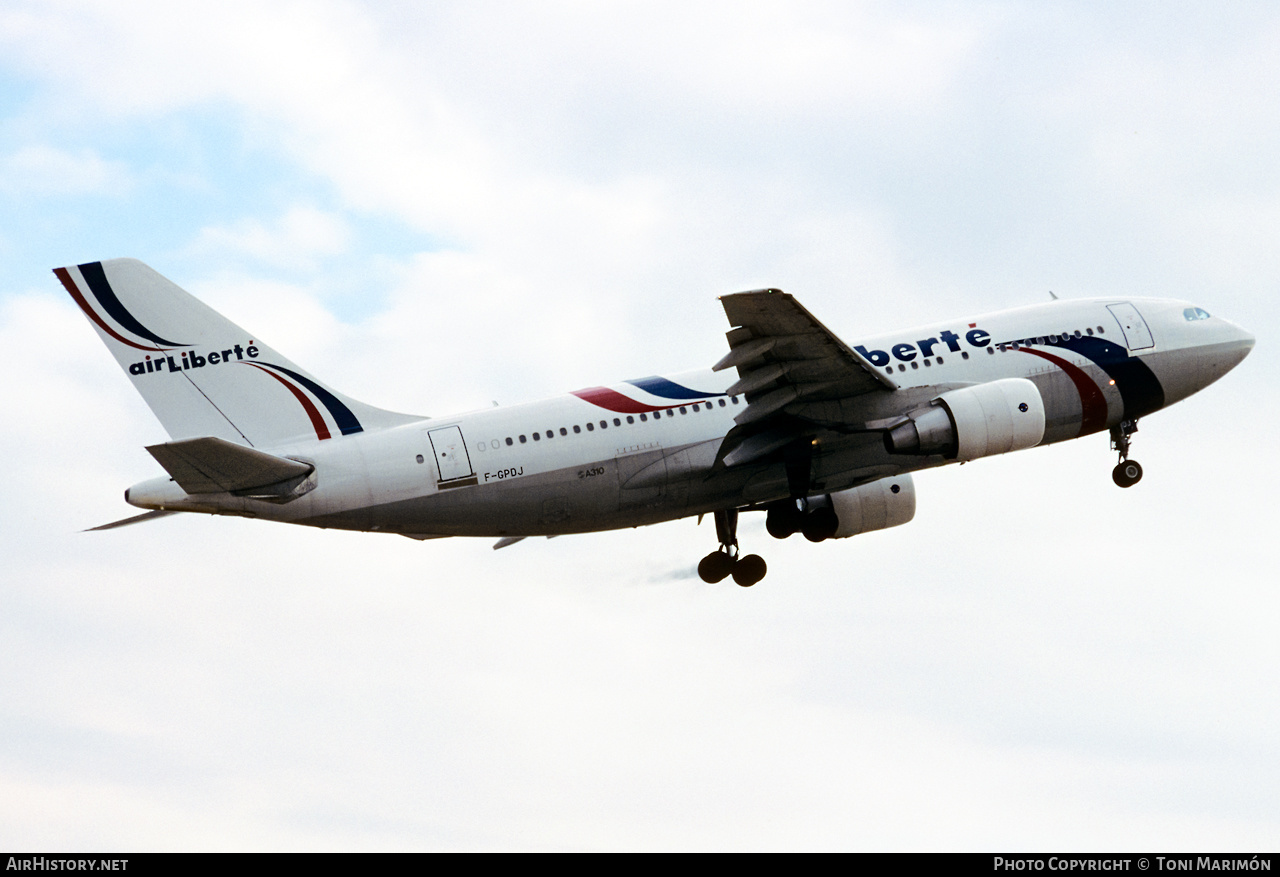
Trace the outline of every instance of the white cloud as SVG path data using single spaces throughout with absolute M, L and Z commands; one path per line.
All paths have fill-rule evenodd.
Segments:
M 132 186 L 133 180 L 124 163 L 104 160 L 89 148 L 72 151 L 44 145 L 34 145 L 23 147 L 0 159 L 0 191 L 22 195 L 89 195 L 120 194 Z
M 269 225 L 255 219 L 245 219 L 231 226 L 219 226 L 202 229 L 192 247 L 205 254 L 243 254 L 265 264 L 303 270 L 313 267 L 318 259 L 342 254 L 348 249 L 352 231 L 342 216 L 310 207 L 297 206 L 290 209 Z

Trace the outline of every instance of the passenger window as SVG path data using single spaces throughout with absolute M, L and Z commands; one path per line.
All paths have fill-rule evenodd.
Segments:
M 616 427 L 620 426 L 621 422 L 619 418 L 614 418 L 613 421 L 613 425 Z
M 720 407 L 726 407 L 726 403 L 724 399 L 722 398 L 721 397 L 718 401 Z
M 505 439 L 506 446 L 512 446 L 513 444 L 513 440 L 510 436 Z
M 573 430 L 575 434 L 580 434 L 581 432 L 581 427 L 578 425 L 574 425 Z
M 560 435 L 562 436 L 566 436 L 567 434 L 567 429 L 563 427 L 562 426 L 559 430 Z
M 643 422 L 647 421 L 647 416 L 644 412 L 639 415 L 640 420 Z
M 635 422 L 634 417 L 630 415 L 628 415 L 626 419 L 628 424 L 634 424 Z
M 531 435 L 533 436 L 533 440 L 536 442 L 541 440 L 541 435 L 539 432 L 535 432 Z
M 599 424 L 601 429 L 607 429 L 608 425 L 607 421 L 603 420 L 599 422 Z
M 527 439 L 525 435 L 523 435 L 523 434 L 519 436 L 519 442 L 523 444 L 523 443 L 527 443 Z
M 590 431 L 594 431 L 595 428 L 593 423 L 589 422 L 586 425 L 587 430 L 590 432 Z

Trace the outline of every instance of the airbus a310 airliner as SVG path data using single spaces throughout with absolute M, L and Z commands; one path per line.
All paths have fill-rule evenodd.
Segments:
M 1108 431 L 1119 460 L 1112 477 L 1123 488 L 1138 483 L 1143 470 L 1128 454 L 1139 419 L 1207 387 L 1242 361 L 1255 344 L 1251 333 L 1186 301 L 1118 297 L 1057 301 L 844 343 L 790 296 L 772 288 L 720 297 L 729 322 L 728 351 L 711 369 L 587 388 L 548 400 L 442 417 L 413 416 L 374 408 L 339 393 L 137 260 L 116 259 L 54 270 L 173 440 L 146 448 L 167 473 L 126 490 L 125 501 L 150 512 L 95 529 L 105 529 L 178 512 L 236 515 L 318 527 L 393 533 L 420 540 L 460 535 L 498 537 L 497 548 L 525 538 L 633 527 L 695 515 L 713 514 L 719 547 L 699 562 L 701 578 L 750 586 L 764 578 L 767 564 L 757 555 L 740 556 L 736 532 L 739 512 L 764 511 L 768 533 L 781 539 L 799 532 L 814 542 L 897 526 L 913 519 L 916 501 L 911 472 Z

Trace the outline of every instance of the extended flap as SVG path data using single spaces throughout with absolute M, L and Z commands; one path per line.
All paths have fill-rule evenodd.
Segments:
M 314 469 L 310 465 L 270 454 L 214 437 L 200 437 L 150 446 L 145 448 L 189 495 L 236 491 L 263 487 L 306 476 Z

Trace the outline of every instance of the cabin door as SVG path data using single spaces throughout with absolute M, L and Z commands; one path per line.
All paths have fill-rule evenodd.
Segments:
M 456 426 L 428 430 L 429 441 L 432 447 L 442 485 L 470 478 L 474 482 L 474 473 L 460 428 Z
M 1128 303 L 1107 306 L 1120 324 L 1128 346 L 1131 351 L 1152 348 L 1154 344 L 1153 338 L 1149 329 L 1143 318 L 1134 306 Z

